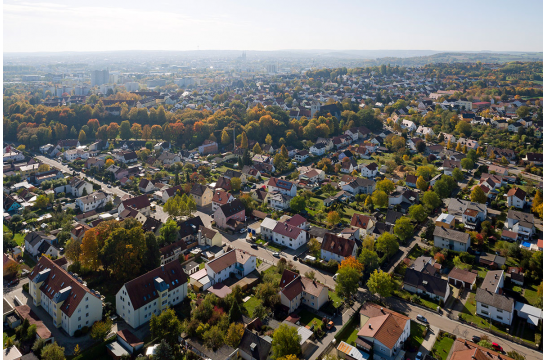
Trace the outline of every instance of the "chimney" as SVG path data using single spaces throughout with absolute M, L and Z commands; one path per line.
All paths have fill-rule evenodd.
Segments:
M 161 268 L 164 273 L 164 265 L 161 265 Z
M 369 329 L 372 329 L 372 327 L 370 323 L 369 325 Z

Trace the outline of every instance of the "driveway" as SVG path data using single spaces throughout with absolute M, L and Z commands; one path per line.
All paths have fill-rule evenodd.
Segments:
M 71 337 L 63 330 L 55 326 L 50 315 L 40 307 L 36 307 L 33 303 L 32 298 L 22 291 L 22 286 L 6 294 L 4 294 L 10 303 L 15 305 L 14 299 L 17 298 L 20 303 L 28 305 L 32 310 L 48 328 L 57 343 L 61 346 L 65 348 L 65 355 L 72 355 L 75 346 L 79 344 L 80 349 L 83 350 L 89 347 L 95 343 L 95 340 L 91 339 L 89 334 L 79 337 Z

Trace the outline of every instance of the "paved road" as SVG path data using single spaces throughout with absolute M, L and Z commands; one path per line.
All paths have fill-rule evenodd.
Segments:
M 82 178 L 88 178 L 89 180 L 101 185 L 102 190 L 107 193 L 111 193 L 116 195 L 121 198 L 126 195 L 132 195 L 122 190 L 117 187 L 108 188 L 108 184 L 106 184 L 96 179 L 89 177 L 83 173 L 78 173 L 78 176 Z M 72 173 L 75 171 L 63 164 L 55 160 L 46 157 L 41 155 L 37 155 L 36 158 L 42 162 L 49 165 L 49 166 L 54 167 L 64 172 Z
M 506 352 L 515 351 L 524 356 L 528 360 L 543 360 L 543 355 L 542 353 L 517 344 L 502 338 L 496 337 L 493 335 L 470 326 L 466 325 L 454 320 L 449 319 L 446 314 L 440 315 L 413 305 L 396 298 L 388 298 L 387 301 L 391 309 L 407 314 L 412 319 L 416 319 L 417 314 L 420 314 L 427 318 L 431 326 L 453 334 L 459 337 L 471 340 L 472 336 L 478 336 L 487 335 L 492 341 L 501 345 Z

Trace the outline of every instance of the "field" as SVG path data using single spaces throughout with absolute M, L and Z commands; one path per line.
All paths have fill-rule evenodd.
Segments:
M 415 321 L 411 321 L 410 327 L 411 345 L 418 348 L 422 344 L 424 337 L 424 331 L 426 331 L 426 327 L 423 325 Z
M 21 233 L 17 233 L 14 237 L 14 241 L 20 246 L 24 243 L 24 237 Z M 3 232 L 12 234 L 11 233 L 10 229 L 4 224 L 3 225 Z
M 253 313 L 255 308 L 261 303 L 261 300 L 258 299 L 254 296 L 249 299 L 249 300 L 245 302 L 243 306 L 247 311 L 249 316 L 252 317 L 253 317 Z
M 321 328 L 321 327 L 323 323 L 321 318 L 317 315 L 316 315 L 305 309 L 299 313 L 300 319 L 301 324 L 304 326 L 311 326 L 313 323 L 317 328 Z
M 338 308 L 343 302 L 343 301 L 335 292 L 331 291 L 329 291 L 329 296 L 332 301 L 335 308 Z
M 440 360 L 446 360 L 452 346 L 455 340 L 447 336 L 443 336 L 441 339 L 436 340 L 436 341 L 432 349 L 432 352 L 436 352 L 436 356 L 440 356 Z

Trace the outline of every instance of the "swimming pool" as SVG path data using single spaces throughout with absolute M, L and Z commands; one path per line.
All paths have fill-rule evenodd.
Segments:
M 520 244 L 523 246 L 529 248 L 531 247 L 531 243 L 527 241 L 524 241 Z

